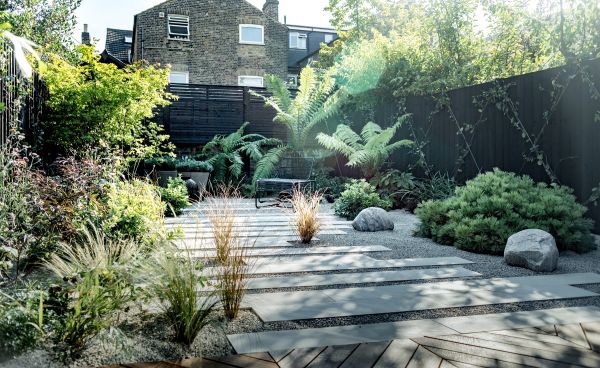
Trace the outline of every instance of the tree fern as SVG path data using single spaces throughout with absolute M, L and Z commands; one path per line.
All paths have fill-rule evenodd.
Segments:
M 336 128 L 336 132 L 332 135 L 321 133 L 317 136 L 317 141 L 325 148 L 338 153 L 346 157 L 348 161 L 347 165 L 351 167 L 359 167 L 366 178 L 370 178 L 377 173 L 377 172 L 394 151 L 401 147 L 411 145 L 413 142 L 409 140 L 402 140 L 391 143 L 397 131 L 400 127 L 409 117 L 409 115 L 404 115 L 391 127 L 383 129 L 377 124 L 369 122 L 364 126 L 360 134 L 355 133 L 348 125 L 341 124 Z
M 266 152 L 258 163 L 257 163 L 253 177 L 253 183 L 255 183 L 258 179 L 269 178 L 283 157 L 291 150 L 290 146 L 282 145 L 277 147 L 273 148 Z

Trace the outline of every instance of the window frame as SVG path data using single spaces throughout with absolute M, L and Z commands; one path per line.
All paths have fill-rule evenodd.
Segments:
M 169 75 L 169 84 L 189 84 L 189 72 L 187 71 L 171 71 Z M 173 74 L 177 74 L 181 76 L 181 75 L 185 76 L 185 82 L 183 83 L 176 83 L 171 81 L 171 77 Z
M 241 44 L 258 45 L 265 45 L 265 36 L 264 27 L 263 25 L 253 24 L 239 24 L 239 43 Z M 261 37 L 262 41 L 261 42 L 253 41 L 249 41 L 243 40 L 242 36 L 243 32 L 241 31 L 245 28 L 256 28 L 261 30 Z
M 297 31 L 292 31 L 294 32 L 289 32 L 288 36 L 288 40 L 289 48 L 292 49 L 303 50 L 307 50 L 308 46 L 308 34 L 299 32 Z M 292 47 L 292 43 L 291 40 L 292 34 L 296 34 L 296 45 Z M 304 47 L 299 47 L 298 44 L 298 40 L 301 40 L 299 39 L 304 39 Z
M 336 35 L 332 34 L 329 33 L 324 35 L 324 41 L 327 45 L 328 44 L 334 41 L 335 40 L 335 36 Z M 327 41 L 327 38 L 331 37 L 330 41 Z
M 243 87 L 249 87 L 260 88 L 264 88 L 264 78 L 263 76 L 249 75 L 239 75 L 238 78 L 238 86 Z M 260 79 L 261 85 L 250 85 L 242 84 L 241 82 L 242 78 L 253 78 Z
M 189 41 L 191 33 L 190 30 L 190 20 L 189 16 L 185 15 L 173 14 L 168 14 L 167 19 L 167 25 L 168 39 L 173 40 L 185 41 Z M 177 22 L 187 21 L 187 34 L 175 33 L 171 31 L 172 23 L 171 25 L 172 18 L 179 18 L 179 20 L 173 19 Z M 185 26 L 182 24 L 175 24 L 172 26 L 183 27 Z
M 298 83 L 299 77 L 297 74 L 288 74 L 287 77 L 287 85 L 292 87 L 296 88 L 298 87 Z M 290 83 L 290 80 L 293 80 L 293 83 Z

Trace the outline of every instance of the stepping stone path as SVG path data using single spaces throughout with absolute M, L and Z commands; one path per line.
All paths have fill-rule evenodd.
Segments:
M 251 252 L 256 262 L 250 272 L 247 289 L 267 291 L 246 295 L 242 306 L 250 308 L 265 322 L 306 320 L 323 318 L 420 311 L 432 309 L 592 297 L 599 295 L 576 286 L 585 284 L 600 283 L 600 274 L 591 273 L 503 278 L 488 278 L 467 268 L 471 261 L 457 257 L 448 257 L 378 260 L 365 254 L 389 251 L 384 247 L 369 244 L 358 247 L 313 245 L 308 247 L 293 244 L 295 237 L 290 211 L 273 208 L 254 209 L 253 201 L 242 200 L 234 205 L 239 219 L 234 226 L 246 236 L 258 237 Z M 197 363 L 204 367 L 293 367 L 404 367 L 537 366 L 571 366 L 576 359 L 579 366 L 600 367 L 600 309 L 595 307 L 579 307 L 484 315 L 330 327 L 272 331 L 232 335 L 227 336 L 238 355 L 224 358 L 168 363 L 175 366 L 191 366 Z M 183 217 L 168 220 L 168 226 L 181 228 L 187 236 L 177 244 L 198 256 L 214 256 L 210 226 L 201 204 L 185 212 Z M 352 231 L 349 222 L 334 216 L 329 207 L 325 206 L 320 216 L 324 224 L 322 234 L 342 235 Z M 276 290 L 285 288 L 304 288 L 292 291 Z M 216 270 L 208 268 L 204 271 L 209 275 Z M 392 285 L 381 283 L 412 282 Z

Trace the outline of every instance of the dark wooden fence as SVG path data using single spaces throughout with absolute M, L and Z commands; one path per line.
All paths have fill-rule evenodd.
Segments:
M 5 142 L 12 127 L 20 126 L 27 134 L 40 117 L 42 109 L 42 104 L 45 94 L 45 89 L 37 74 L 28 80 L 23 78 L 15 61 L 12 49 L 5 44 L 0 46 L 0 128 L 0 144 Z
M 159 115 L 158 121 L 162 121 L 166 131 L 170 134 L 172 142 L 179 146 L 195 146 L 205 144 L 218 134 L 228 134 L 234 132 L 245 122 L 251 122 L 245 133 L 256 133 L 271 137 L 286 138 L 286 131 L 272 121 L 275 115 L 274 110 L 265 108 L 263 100 L 250 94 L 248 87 L 240 87 L 170 84 L 168 91 L 178 96 L 178 100 L 168 107 L 164 108 Z M 262 93 L 266 93 L 264 89 L 252 88 Z
M 376 122 L 388 127 L 404 112 L 412 114 L 412 123 L 404 125 L 396 138 L 410 138 L 419 142 L 427 166 L 434 172 L 446 172 L 461 182 L 496 167 L 505 170 L 528 175 L 537 181 L 551 181 L 549 172 L 561 183 L 573 188 L 578 199 L 583 203 L 587 202 L 594 188 L 600 183 L 600 58 L 583 64 L 560 67 L 451 91 L 443 96 L 418 96 L 402 99 L 383 101 L 374 110 Z M 285 131 L 279 124 L 271 122 L 275 112 L 266 108 L 261 100 L 250 95 L 247 88 L 173 85 L 170 91 L 180 96 L 179 100 L 163 112 L 162 118 L 174 142 L 179 145 L 196 145 L 205 143 L 216 134 L 226 134 L 234 131 L 245 121 L 250 122 L 249 131 L 285 139 Z M 401 169 L 412 169 L 420 175 L 426 175 L 423 166 L 414 166 L 419 157 L 415 150 L 399 150 L 392 159 L 392 166 Z M 588 203 L 591 215 L 596 221 L 596 230 L 600 232 L 600 208 Z M 357 115 L 352 118 L 358 128 L 369 118 Z M 335 129 L 336 122 L 329 122 L 329 129 Z M 343 174 L 354 174 L 344 169 Z M 539 159 L 547 166 L 537 164 Z

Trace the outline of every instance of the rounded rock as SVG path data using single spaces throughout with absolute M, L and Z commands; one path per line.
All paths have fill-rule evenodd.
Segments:
M 535 229 L 527 229 L 514 234 L 509 237 L 504 252 L 504 259 L 508 265 L 526 268 L 538 272 L 552 272 L 557 268 L 559 253 L 554 237 L 546 231 Z
M 374 232 L 379 231 L 394 230 L 394 223 L 390 215 L 384 209 L 376 207 L 371 207 L 361 211 L 357 216 L 352 223 L 353 228 L 358 231 L 365 232 Z

